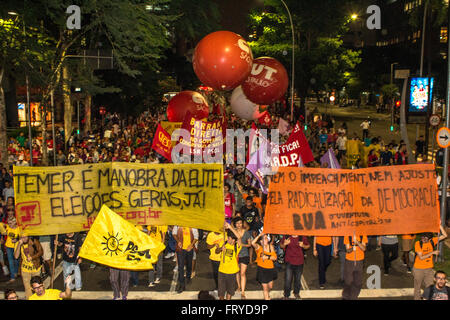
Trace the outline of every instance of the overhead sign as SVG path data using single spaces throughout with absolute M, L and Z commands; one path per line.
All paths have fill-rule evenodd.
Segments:
M 430 125 L 435 127 L 439 125 L 441 121 L 441 118 L 439 114 L 434 114 L 430 116 L 429 121 Z
M 446 148 L 450 146 L 450 129 L 445 127 L 443 127 L 438 130 L 436 138 L 437 140 L 438 145 L 442 148 Z
M 409 77 L 410 71 L 409 69 L 398 69 L 396 70 L 395 71 L 395 79 L 407 79 Z
M 427 113 L 432 108 L 430 108 L 432 100 L 433 84 L 433 78 L 425 77 L 414 77 L 410 79 L 408 112 L 416 114 L 419 113 Z

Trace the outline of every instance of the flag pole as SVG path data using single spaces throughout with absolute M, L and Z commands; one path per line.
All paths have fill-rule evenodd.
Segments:
M 56 253 L 58 245 L 56 243 L 54 246 L 53 262 L 52 266 L 51 281 L 51 289 L 53 289 L 54 285 L 54 279 L 55 269 L 56 257 Z M 55 240 L 56 241 L 58 241 L 58 235 L 57 233 Z

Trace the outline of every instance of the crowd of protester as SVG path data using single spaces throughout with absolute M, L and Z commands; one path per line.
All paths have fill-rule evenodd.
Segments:
M 389 275 L 392 262 L 399 257 L 400 247 L 405 273 L 414 273 L 414 299 L 420 299 L 420 288 L 424 284 L 427 289 L 425 299 L 432 299 L 435 290 L 431 288 L 434 280 L 441 283 L 444 272 L 433 274 L 433 258 L 438 252 L 435 245 L 447 236 L 443 228 L 439 238 L 429 233 L 420 236 L 421 241 L 415 241 L 417 235 L 380 235 L 376 237 L 311 237 L 292 235 L 270 235 L 262 233 L 267 195 L 263 193 L 254 177 L 242 164 L 224 165 L 225 178 L 224 189 L 225 223 L 224 232 L 218 233 L 177 226 L 160 227 L 150 226 L 140 226 L 142 231 L 166 243 L 167 250 L 161 254 L 155 267 L 148 275 L 148 287 L 152 288 L 159 284 L 162 277 L 163 259 L 173 259 L 177 265 L 173 271 L 178 273 L 176 292 L 183 292 L 195 276 L 198 248 L 202 240 L 210 253 L 211 273 L 219 299 L 231 299 L 238 290 L 242 299 L 246 299 L 246 286 L 248 281 L 256 281 L 261 284 L 262 294 L 261 298 L 270 299 L 270 292 L 279 274 L 284 274 L 283 298 L 288 299 L 293 291 L 295 299 L 300 299 L 301 281 L 306 254 L 309 248 L 318 260 L 319 287 L 324 290 L 327 286 L 326 272 L 334 256 L 340 263 L 340 281 L 343 299 L 356 299 L 362 287 L 363 263 L 366 251 L 370 249 L 379 250 L 383 253 L 385 275 Z M 16 226 L 12 166 L 0 163 L 0 189 L 1 197 L 0 212 L 2 237 L 0 255 L 0 262 L 4 275 L 9 277 L 8 282 L 12 284 L 18 277 L 22 277 L 26 298 L 38 299 L 46 296 L 58 299 L 71 297 L 71 290 L 83 290 L 80 267 L 82 260 L 77 256 L 85 235 L 81 233 L 52 236 L 29 237 Z M 104 119 L 93 122 L 93 131 L 77 134 L 75 130 L 65 144 L 65 131 L 59 127 L 54 140 L 51 136 L 44 142 L 39 137 L 33 138 L 31 156 L 28 138 L 22 133 L 9 139 L 8 162 L 16 166 L 42 165 L 43 144 L 47 145 L 50 165 L 54 160 L 57 166 L 105 162 L 163 163 L 168 161 L 152 150 L 153 136 L 159 122 L 165 115 L 154 115 L 146 112 L 136 118 L 130 117 L 125 119 L 115 113 L 108 113 Z M 319 116 L 313 111 L 307 124 L 307 138 L 315 159 L 305 166 L 321 167 L 320 158 L 331 148 L 334 152 L 342 168 L 353 168 L 408 164 L 407 148 L 403 142 L 385 141 L 380 137 L 370 136 L 371 119 L 366 119 L 361 125 L 361 135 L 356 132 L 350 133 L 345 122 L 338 125 L 334 119 L 328 115 Z M 127 299 L 129 286 L 136 287 L 141 273 L 110 268 L 110 279 L 114 299 Z M 63 275 L 65 281 L 65 291 L 42 290 L 43 280 L 51 275 L 54 248 L 63 262 Z M 252 123 L 228 115 L 227 128 L 250 129 Z M 350 140 L 356 141 L 361 152 L 356 161 L 348 162 L 347 149 Z M 415 157 L 426 161 L 422 137 L 416 142 Z M 277 128 L 281 117 L 288 119 L 285 114 L 274 112 L 271 128 Z M 247 279 L 247 266 L 257 266 L 257 279 Z M 17 296 L 14 290 L 7 290 L 4 298 Z M 290 133 L 281 137 L 280 143 L 284 142 Z M 198 297 L 212 298 L 203 292 Z M 443 298 L 442 290 L 435 295 Z M 95 264 L 91 262 L 90 267 L 95 269 Z M 291 130 L 295 123 L 290 122 Z M 415 251 L 416 257 L 410 257 Z

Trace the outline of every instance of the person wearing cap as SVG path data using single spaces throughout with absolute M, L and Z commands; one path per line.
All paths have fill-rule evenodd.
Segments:
M 43 254 L 43 250 L 41 244 L 37 239 L 33 239 L 28 236 L 26 232 L 21 232 L 20 238 L 15 247 L 14 253 L 14 257 L 18 260 L 20 256 L 22 260 L 21 267 L 21 273 L 24 286 L 26 299 L 27 299 L 32 295 L 32 291 L 30 283 L 31 278 L 35 276 L 40 276 L 42 267 L 40 258 Z
M 432 232 L 422 233 L 420 241 L 416 241 L 415 246 L 415 251 L 416 255 L 412 272 L 414 279 L 414 300 L 421 300 L 420 291 L 422 284 L 424 284 L 426 288 L 434 284 L 434 273 L 433 269 L 434 265 L 434 256 L 439 254 L 438 246 L 438 242 L 443 240 L 448 236 L 441 224 L 440 229 L 441 235 L 438 237 L 434 237 Z

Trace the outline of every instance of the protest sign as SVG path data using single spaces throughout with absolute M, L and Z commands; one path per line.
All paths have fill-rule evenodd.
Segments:
M 171 158 L 172 144 L 171 137 L 162 127 L 159 123 L 153 139 L 152 148 L 154 150 L 165 158 L 170 162 L 172 161 Z
M 107 206 L 103 205 L 88 233 L 79 253 L 80 257 L 115 268 L 130 270 L 151 270 L 158 259 L 158 255 L 165 249 L 165 245 L 161 242 L 157 241 L 143 232 L 111 210 Z
M 438 232 L 440 220 L 435 168 L 432 164 L 378 167 L 354 170 L 314 168 L 296 168 L 280 167 L 278 172 L 273 176 L 270 183 L 264 225 L 264 232 L 273 234 L 331 236 L 346 236 L 355 234 L 366 235 L 410 234 L 425 232 Z
M 223 153 L 223 149 L 226 138 L 226 124 L 223 119 L 209 122 L 207 121 L 197 120 L 191 116 L 189 111 L 182 125 L 182 129 L 186 130 L 190 135 L 189 139 L 181 134 L 179 144 L 187 147 L 187 150 L 190 150 L 190 154 L 200 154 L 199 151 L 203 153 L 205 149 L 208 154 L 216 153 L 214 154 Z
M 249 146 L 248 159 L 250 159 L 258 149 L 258 145 L 260 144 L 259 140 L 267 142 L 271 151 L 271 161 L 272 167 L 298 167 L 299 165 L 300 157 L 305 164 L 314 160 L 313 155 L 307 140 L 299 123 L 297 123 L 294 127 L 290 135 L 285 143 L 280 145 L 270 141 L 267 138 L 260 134 L 260 130 L 255 128 L 257 127 L 252 125 L 252 131 L 250 135 Z
M 171 138 L 172 136 L 172 135 L 176 129 L 180 129 L 181 128 L 183 123 L 181 122 L 177 122 L 161 121 L 160 124 L 164 130 L 168 133 Z M 172 141 L 172 146 L 174 146 L 177 144 L 178 138 L 179 137 L 176 133 L 174 136 L 174 138 Z
M 223 166 L 218 164 L 143 164 L 114 162 L 60 167 L 14 167 L 14 186 L 17 223 L 30 235 L 44 235 L 77 232 L 89 229 L 99 211 L 104 204 L 135 225 L 177 225 L 215 231 L 223 227 L 224 215 L 223 202 L 218 203 L 217 199 L 223 199 Z

